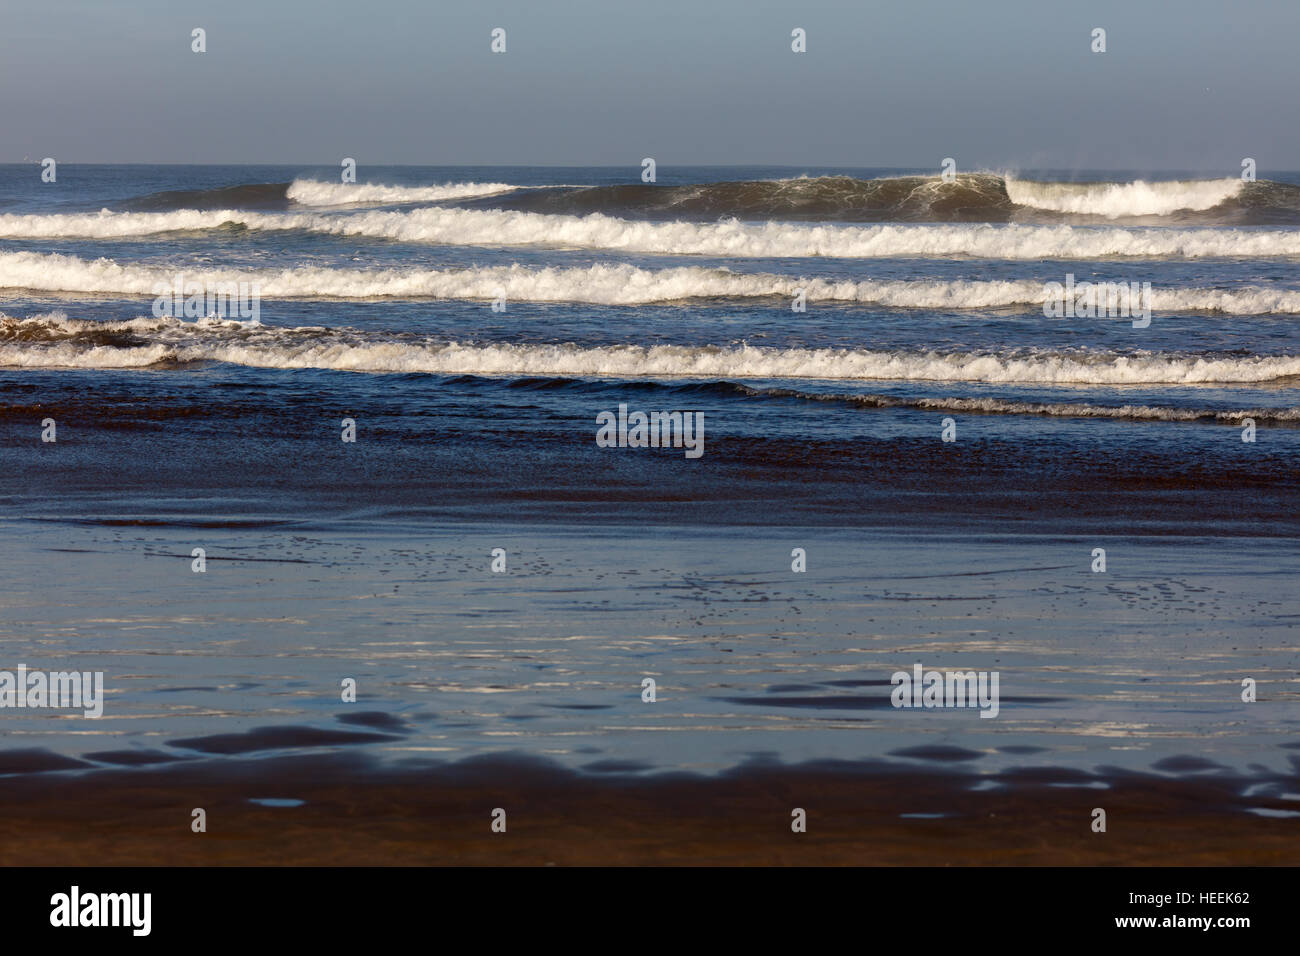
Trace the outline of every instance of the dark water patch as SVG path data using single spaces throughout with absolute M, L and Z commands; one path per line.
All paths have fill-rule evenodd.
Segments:
M 984 757 L 983 753 L 949 745 L 923 745 L 890 751 L 889 756 L 905 757 L 912 759 L 945 763 L 970 761 Z
M 65 517 L 33 517 L 28 520 L 64 524 L 111 527 L 172 528 L 206 530 L 268 530 L 291 526 L 298 523 L 291 519 L 261 518 L 234 518 L 213 519 L 176 517 L 172 518 L 92 517 L 69 516 Z M 151 551 L 148 556 L 181 557 L 189 559 L 192 555 L 173 554 Z M 260 560 L 251 558 L 226 558 L 223 560 Z M 310 563 L 312 562 L 294 561 L 290 563 Z
M 290 208 L 291 203 L 287 196 L 290 182 L 278 183 L 245 184 L 198 190 L 171 190 L 158 192 L 122 201 L 117 206 L 118 210 L 138 212 L 161 212 L 186 209 L 205 211 L 226 209 L 241 210 L 282 211 Z
M 252 729 L 243 733 L 222 734 L 168 741 L 170 745 L 210 754 L 241 754 L 267 750 L 291 749 L 350 745 L 398 741 L 403 737 L 386 734 L 364 733 L 321 729 L 304 726 L 269 726 Z
M 890 708 L 892 705 L 889 696 L 871 697 L 848 695 L 826 696 L 775 696 L 747 697 L 741 696 L 713 698 L 729 703 L 747 706 L 822 709 L 860 710 Z
M 157 435 L 124 437 L 98 428 L 68 427 L 60 411 L 58 444 L 39 444 L 37 394 L 59 396 L 63 411 L 75 413 L 73 393 L 99 395 L 88 376 L 49 376 L 20 403 L 30 407 L 12 427 L 0 422 L 0 441 L 7 445 L 5 492 L 16 496 L 9 512 L 48 521 L 109 527 L 245 530 L 329 526 L 336 520 L 357 515 L 407 526 L 443 521 L 618 524 L 625 528 L 659 523 L 728 526 L 899 526 L 1076 534 L 1113 531 L 1158 535 L 1287 535 L 1300 527 L 1294 503 L 1300 484 L 1290 439 L 1272 437 L 1244 454 L 1231 431 L 1166 423 L 1147 425 L 1092 422 L 1086 434 L 1051 428 L 1019 441 L 1014 434 L 968 432 L 959 443 L 942 443 L 921 432 L 938 419 L 862 424 L 766 416 L 737 416 L 708 432 L 705 470 L 678 454 L 614 454 L 596 447 L 585 410 L 558 426 L 561 410 L 483 425 L 480 406 L 455 398 L 440 416 L 433 404 L 446 393 L 434 385 L 386 410 L 364 377 L 353 377 L 363 394 L 325 392 L 312 410 L 281 405 L 232 428 L 229 409 L 214 400 L 212 412 Z M 338 423 L 320 412 L 321 402 L 353 407 L 365 431 L 355 446 L 339 442 Z M 984 579 L 1012 580 L 1020 566 L 1001 561 Z M 374 423 L 402 413 L 385 438 Z M 125 404 L 110 419 L 135 420 Z M 59 481 L 51 483 L 51 456 L 57 456 Z M 229 501 L 217 511 L 204 501 Z M 185 404 L 199 405 L 192 390 Z
M 1192 755 L 1176 755 L 1159 760 L 1153 764 L 1152 768 L 1159 771 L 1183 774 L 1189 773 L 1229 769 L 1222 765 L 1203 758 Z
M 1092 773 L 1073 768 L 1055 767 L 1023 767 L 1019 768 L 1010 768 L 997 775 L 1004 782 L 1045 785 L 1058 784 L 1090 784 L 1104 781 L 1104 779 Z
M 91 763 L 58 754 L 39 748 L 22 748 L 0 751 L 0 775 L 32 774 L 55 771 L 84 769 L 94 767 Z
M 653 765 L 641 761 L 629 760 L 608 759 L 593 762 L 583 765 L 582 769 L 587 772 L 594 773 L 609 774 L 638 773 L 654 769 Z
M 397 732 L 404 732 L 409 731 L 410 727 L 405 721 L 395 715 L 386 712 L 374 711 L 364 711 L 336 715 L 336 719 L 341 723 Z
M 546 704 L 545 706 L 557 709 L 585 711 L 612 709 L 612 705 L 596 704 Z
M 526 377 L 507 379 L 503 384 L 508 388 L 514 390 L 553 391 L 582 390 L 591 383 L 578 378 L 568 377 L 544 377 L 530 376 Z M 448 384 L 463 385 L 478 384 L 484 380 L 480 377 L 471 375 L 459 375 L 449 379 Z
M 866 594 L 865 597 L 873 601 L 926 602 L 980 601 L 992 601 L 998 599 L 999 595 L 951 596 L 919 595 L 897 595 L 887 593 L 883 594 Z
M 206 554 L 205 561 L 225 561 L 235 563 L 267 563 L 290 564 L 316 564 L 321 563 L 313 560 L 293 558 L 266 558 L 243 556 L 227 556 Z M 141 554 L 147 557 L 165 557 L 192 560 L 193 555 L 187 554 L 150 551 L 146 551 Z M 227 527 L 222 524 L 215 527 Z
M 175 762 L 187 759 L 179 756 L 166 754 L 158 751 L 138 750 L 118 750 L 89 753 L 84 755 L 87 760 L 92 760 L 97 762 L 121 766 L 144 766 Z
M 1040 566 L 984 571 L 968 571 L 939 574 L 891 576 L 886 575 L 876 576 L 875 580 L 908 580 L 953 577 L 964 577 L 1012 574 L 1059 570 L 1072 567 L 1066 564 L 1059 566 Z M 988 596 L 992 598 L 997 596 Z
M 180 687 L 166 687 L 153 689 L 152 693 L 170 693 L 193 692 L 216 692 L 220 689 L 215 686 L 182 686 Z

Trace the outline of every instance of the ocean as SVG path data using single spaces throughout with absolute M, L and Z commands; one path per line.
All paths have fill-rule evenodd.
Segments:
M 653 184 L 637 168 L 362 167 L 354 184 L 330 167 L 59 165 L 54 183 L 28 163 L 0 167 L 0 670 L 103 672 L 103 717 L 45 708 L 3 712 L 0 780 L 129 782 L 200 768 L 247 798 L 318 799 L 285 760 L 364 760 L 370 774 L 548 771 L 577 786 L 736 779 L 784 766 L 851 778 L 865 767 L 912 782 L 888 789 L 891 818 L 964 819 L 975 795 L 1080 787 L 1086 795 L 1142 784 L 1182 806 L 1210 784 L 1238 848 L 1300 817 L 1296 576 L 1300 536 L 1300 175 L 988 170 L 945 178 L 917 169 L 659 168 Z M 893 676 L 915 667 L 999 674 L 999 711 L 896 706 Z M 701 448 L 601 446 L 598 421 L 624 411 L 697 416 Z

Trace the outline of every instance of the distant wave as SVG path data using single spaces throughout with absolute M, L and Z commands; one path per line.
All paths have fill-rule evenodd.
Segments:
M 1264 181 L 1246 183 L 1237 178 L 1171 181 L 1091 182 L 1043 182 L 985 173 L 964 173 L 948 181 L 936 176 L 904 176 L 863 179 L 846 176 L 803 177 L 778 180 L 736 181 L 683 185 L 650 185 L 638 183 L 541 189 L 511 195 L 473 204 L 515 211 L 568 215 L 599 213 L 625 218 L 705 220 L 867 222 L 1082 222 L 1129 219 L 1164 225 L 1244 225 L 1300 223 L 1300 186 Z
M 392 185 L 299 179 L 289 183 L 243 184 L 204 189 L 157 192 L 115 203 L 117 211 L 158 212 L 189 210 L 286 211 L 397 204 L 454 204 L 469 208 L 575 216 L 599 213 L 618 218 L 706 222 L 723 220 L 762 221 L 1079 224 L 1125 221 L 1132 225 L 1300 225 L 1300 186 L 1272 181 L 1245 182 L 1238 178 L 1109 182 L 1055 182 L 980 172 L 956 174 L 950 181 L 937 176 L 898 176 L 864 179 L 844 175 L 675 185 L 633 182 L 590 186 L 459 182 L 423 185 Z
M 324 182 L 313 180 L 296 180 L 287 188 L 287 198 L 300 205 L 325 206 L 360 204 L 392 204 L 442 201 L 494 195 L 513 191 L 520 187 L 502 183 L 452 183 L 420 187 L 393 186 L 359 183 L 348 184 Z
M 1229 356 L 1015 349 L 1001 352 L 777 348 L 740 346 L 615 345 L 589 348 L 570 344 L 478 344 L 436 340 L 416 335 L 314 327 L 288 329 L 264 326 L 256 322 L 210 319 L 190 322 L 169 318 L 145 318 L 115 322 L 91 322 L 56 313 L 20 319 L 0 315 L 0 365 L 24 367 L 145 367 L 158 364 L 215 361 L 256 367 L 336 369 L 363 372 L 418 372 L 448 374 L 626 378 L 659 377 L 1017 383 L 1089 385 L 1261 383 L 1300 377 L 1300 355 Z
M 615 216 L 699 219 L 862 221 L 1003 221 L 1011 215 L 1013 205 L 999 176 L 988 174 L 962 174 L 950 182 L 937 177 L 905 176 L 863 180 L 847 176 L 802 177 L 777 180 L 736 181 L 683 185 L 652 185 L 633 183 L 580 187 L 554 187 L 513 195 L 487 205 L 510 210 L 571 215 L 602 213 Z
M 509 192 L 519 187 L 501 183 L 454 183 L 417 187 L 332 183 L 309 180 L 296 180 L 290 183 L 244 184 L 200 190 L 173 190 L 153 193 L 116 203 L 117 210 L 136 212 L 161 212 L 189 210 L 289 211 L 293 205 L 316 206 L 333 206 L 435 202 L 490 196 Z
M 1171 258 L 1232 257 L 1266 258 L 1300 256 L 1300 230 L 1262 229 L 1197 229 L 969 224 L 844 226 L 791 223 L 750 224 L 733 220 L 713 223 L 628 221 L 599 214 L 571 216 L 492 210 L 429 207 L 405 211 L 367 211 L 326 214 L 276 214 L 232 210 L 155 213 L 101 212 L 97 214 L 0 215 L 0 238 L 128 238 L 169 232 L 237 228 L 264 230 L 308 230 L 316 233 L 446 245 L 567 248 L 620 251 L 630 253 L 732 257 L 843 257 L 847 258 L 962 257 L 1014 259 Z
M 703 299 L 742 299 L 792 296 L 801 288 L 810 302 L 853 303 L 899 309 L 962 310 L 1042 305 L 1045 284 L 1030 280 L 947 281 L 943 280 L 881 280 L 839 281 L 691 266 L 651 270 L 624 264 L 599 264 L 583 268 L 529 268 L 518 265 L 465 269 L 339 269 L 305 266 L 281 269 L 229 270 L 123 264 L 107 259 L 88 260 L 57 254 L 0 253 L 0 287 L 38 291 L 152 296 L 158 282 L 170 287 L 176 275 L 211 288 L 221 283 L 256 282 L 260 295 L 267 298 L 415 298 L 485 300 L 504 294 L 509 301 L 574 302 L 621 306 Z M 1235 315 L 1300 314 L 1300 291 L 1248 286 L 1229 289 L 1187 288 L 1153 288 L 1150 307 L 1159 313 L 1212 312 Z
M 172 190 L 157 192 L 125 200 L 116 204 L 116 209 L 137 212 L 163 212 L 186 209 L 197 210 L 239 209 L 244 210 L 285 210 L 289 208 L 287 193 L 289 183 L 268 183 L 264 184 L 243 184 L 199 190 Z

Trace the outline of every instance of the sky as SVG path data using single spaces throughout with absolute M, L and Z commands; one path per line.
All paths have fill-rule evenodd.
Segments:
M 638 165 L 644 156 L 666 164 L 938 167 L 948 156 L 962 169 L 1240 170 L 1242 157 L 1256 158 L 1260 171 L 1300 169 L 1299 0 L 644 0 L 116 0 L 0 0 L 0 163 L 54 157 L 60 162 L 274 163 L 332 165 L 349 156 L 362 165 Z M 506 53 L 491 53 L 491 30 L 506 30 Z M 1106 29 L 1106 53 L 1091 52 L 1093 28 Z M 207 52 L 191 51 L 191 30 L 206 30 Z M 791 51 L 792 29 L 806 30 L 807 52 Z

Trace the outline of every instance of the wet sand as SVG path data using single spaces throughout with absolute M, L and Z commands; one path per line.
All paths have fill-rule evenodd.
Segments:
M 958 746 L 981 772 L 1017 770 L 1029 761 L 1089 772 L 1108 765 L 1146 773 L 1188 753 L 1242 774 L 1254 763 L 1284 771 L 1300 714 L 1294 685 L 1296 619 L 1285 588 L 1300 567 L 1287 541 L 999 537 L 668 529 L 632 538 L 617 532 L 523 533 L 505 528 L 196 528 L 181 521 L 151 526 L 16 524 L 0 554 L 0 634 L 6 668 L 104 671 L 104 717 L 84 720 L 76 710 L 5 709 L 0 715 L 0 775 L 12 750 L 44 749 L 83 769 L 165 758 L 266 756 L 360 743 L 377 759 L 459 759 L 514 751 L 557 761 L 578 772 L 619 760 L 652 769 L 715 774 L 758 756 L 795 764 L 815 759 L 874 760 L 911 747 Z M 1001 674 L 998 718 L 982 719 L 970 709 L 902 710 L 890 706 L 891 674 L 918 664 Z M 1096 545 L 1109 549 L 1106 574 L 1089 570 Z M 1241 701 L 1241 679 L 1259 681 L 1258 703 Z M 792 574 L 790 551 L 807 549 L 808 572 Z M 192 572 L 190 550 L 207 548 L 208 572 Z M 507 574 L 488 568 L 496 546 L 510 555 Z M 343 679 L 357 679 L 357 702 L 341 702 Z M 645 677 L 657 681 L 657 702 L 641 700 Z
M 1300 840 L 1300 819 L 1246 812 L 1240 793 L 1249 786 L 1280 794 L 1300 789 L 1300 775 L 1187 774 L 1178 778 L 1118 771 L 1092 775 L 1064 768 L 1029 768 L 992 777 L 955 770 L 921 772 L 895 764 L 827 762 L 792 765 L 754 762 L 718 776 L 581 774 L 533 757 L 505 756 L 385 768 L 357 754 L 335 753 L 268 759 L 206 759 L 121 770 L 10 776 L 0 788 L 0 860 L 5 865 L 65 866 L 398 865 L 1083 865 L 1088 866 L 1293 865 Z M 1286 813 L 1295 803 L 1255 796 L 1249 804 Z M 807 833 L 791 832 L 792 809 L 807 811 Z M 206 810 L 207 832 L 191 832 L 191 810 Z M 1091 832 L 1092 810 L 1107 810 L 1107 832 Z M 491 832 L 493 809 L 506 810 L 506 833 Z M 290 806 L 257 805 L 253 799 L 290 801 Z
M 628 542 L 588 532 L 536 540 L 486 529 L 436 534 L 281 529 L 35 525 L 0 556 L 8 661 L 49 668 L 67 661 L 107 672 L 105 717 L 95 721 L 53 712 L 7 711 L 0 757 L 0 865 L 904 865 L 1293 865 L 1300 840 L 1300 755 L 1292 674 L 1294 620 L 1280 587 L 1295 571 L 1286 541 L 1111 540 L 1107 575 L 1089 571 L 1091 541 L 967 536 L 941 542 L 887 535 L 729 534 L 724 540 L 678 531 Z M 890 671 L 916 662 L 1002 672 L 1002 709 L 994 721 L 967 710 L 898 710 L 890 705 Z M 791 544 L 807 545 L 814 560 L 806 575 L 787 571 Z M 493 575 L 483 559 L 499 543 L 512 555 L 509 575 Z M 196 542 L 209 547 L 210 571 L 194 575 L 187 553 Z M 1240 701 L 1241 673 L 1260 679 L 1259 703 Z M 342 676 L 360 678 L 357 703 L 339 701 Z M 643 675 L 659 679 L 658 702 L 641 701 Z M 807 811 L 807 833 L 790 832 L 793 809 Z M 191 832 L 192 809 L 206 810 L 207 832 Z M 491 812 L 506 809 L 507 832 L 492 833 Z M 1091 830 L 1096 807 L 1107 811 L 1107 832 Z

